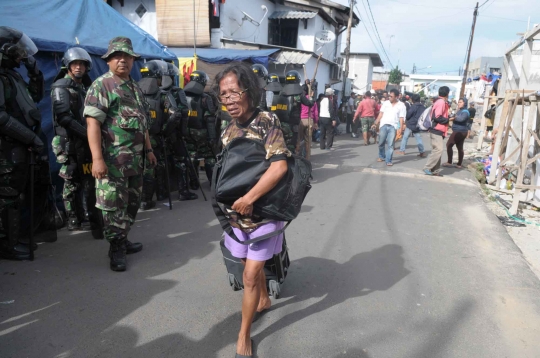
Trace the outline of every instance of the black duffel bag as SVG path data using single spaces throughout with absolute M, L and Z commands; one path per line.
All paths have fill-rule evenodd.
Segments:
M 266 159 L 266 150 L 261 141 L 242 137 L 234 139 L 225 147 L 220 155 L 214 169 L 212 181 L 212 199 L 216 203 L 232 206 L 236 200 L 248 193 L 257 183 L 270 166 L 271 162 Z M 296 218 L 300 211 L 304 199 L 311 188 L 310 179 L 312 170 L 311 163 L 305 159 L 297 156 L 287 157 L 288 171 L 275 187 L 253 204 L 253 214 L 268 219 L 280 221 L 290 221 Z

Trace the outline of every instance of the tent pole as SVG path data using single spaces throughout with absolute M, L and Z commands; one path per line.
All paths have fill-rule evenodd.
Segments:
M 195 6 L 196 0 L 193 0 L 193 17 L 194 35 L 194 57 L 196 57 L 196 21 Z

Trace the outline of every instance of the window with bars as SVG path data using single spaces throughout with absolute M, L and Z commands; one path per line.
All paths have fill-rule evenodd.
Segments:
M 269 32 L 268 37 L 268 44 L 275 45 L 293 48 L 297 47 L 298 32 L 299 20 L 295 19 L 270 19 L 268 29 Z

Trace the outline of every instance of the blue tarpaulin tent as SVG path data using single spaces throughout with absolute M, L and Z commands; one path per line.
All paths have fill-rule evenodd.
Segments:
M 208 63 L 217 64 L 224 64 L 235 61 L 242 61 L 249 60 L 254 63 L 261 64 L 268 68 L 269 56 L 280 50 L 278 49 L 250 50 L 236 49 L 210 49 L 205 48 L 201 49 L 197 49 L 197 58 Z M 180 58 L 194 57 L 194 48 L 169 48 L 170 51 Z
M 51 0 L 47 1 L 39 0 L 0 1 L 1 26 L 8 26 L 22 31 L 34 41 L 39 50 L 36 57 L 39 66 L 45 77 L 46 85 L 46 93 L 39 105 L 42 116 L 42 127 L 49 143 L 54 135 L 52 124 L 50 92 L 52 81 L 60 69 L 63 54 L 68 48 L 77 45 L 84 48 L 92 55 L 93 67 L 90 76 L 93 80 L 108 70 L 108 65 L 99 57 L 106 53 L 109 40 L 117 36 L 126 36 L 132 40 L 134 49 L 142 58 L 155 59 L 176 60 L 176 56 L 146 32 L 126 19 L 102 0 Z M 51 172 L 57 172 L 60 168 L 51 152 L 50 154 Z M 138 80 L 141 61 L 137 61 L 134 66 L 132 76 Z M 21 73 L 25 75 L 24 66 L 21 66 Z

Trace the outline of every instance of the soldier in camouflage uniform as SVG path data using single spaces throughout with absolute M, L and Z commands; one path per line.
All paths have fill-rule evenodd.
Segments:
M 69 231 L 76 230 L 92 230 L 95 238 L 102 238 L 99 226 L 99 218 L 100 214 L 95 207 L 95 181 L 91 172 L 92 159 L 87 137 L 86 122 L 83 113 L 86 90 L 92 82 L 88 74 L 92 67 L 92 61 L 90 55 L 83 49 L 79 47 L 74 47 L 67 50 L 62 60 L 64 66 L 57 75 L 51 88 L 51 95 L 55 135 L 52 141 L 52 149 L 57 158 L 57 162 L 63 164 L 58 175 L 64 179 L 63 200 L 68 219 L 67 227 Z
M 298 134 L 298 130 L 301 119 L 301 104 L 311 107 L 315 104 L 305 97 L 303 89 L 301 85 L 301 77 L 298 71 L 293 70 L 286 73 L 286 80 L 280 95 L 276 103 L 276 114 L 280 120 L 284 138 L 287 144 L 287 148 L 294 153 L 296 150 Z
M 35 44 L 24 33 L 12 28 L 0 26 L 0 181 L 0 216 L 1 220 L 0 235 L 0 255 L 8 259 L 25 260 L 32 257 L 31 249 L 21 236 L 21 214 L 25 201 L 25 196 L 29 195 L 30 173 L 31 153 L 29 149 L 36 153 L 40 153 L 45 146 L 39 137 L 41 116 L 36 104 L 42 99 L 44 91 L 43 73 L 38 69 L 36 61 L 33 56 L 37 51 Z M 28 85 L 14 69 L 19 67 L 22 62 L 25 66 L 30 80 Z
M 200 159 L 204 159 L 205 165 L 205 170 L 208 180 L 211 181 L 213 169 L 216 162 L 214 150 L 217 141 L 216 110 L 212 97 L 204 92 L 208 77 L 203 71 L 194 71 L 190 77 L 190 81 L 184 88 L 190 107 L 188 115 L 188 135 L 185 137 L 188 151 L 194 167 L 198 168 Z
M 156 204 L 152 199 L 155 191 L 158 202 L 165 199 L 167 194 L 166 190 L 167 186 L 166 181 L 165 158 L 162 152 L 163 146 L 163 128 L 167 121 L 166 95 L 160 88 L 162 81 L 162 76 L 169 71 L 166 62 L 159 60 L 153 60 L 145 63 L 140 70 L 142 78 L 138 83 L 144 95 L 149 107 L 149 121 L 148 125 L 151 144 L 157 159 L 157 165 L 155 168 L 149 167 L 146 168 L 143 175 L 143 187 L 140 208 L 142 210 L 146 210 L 154 208 Z
M 178 185 L 178 201 L 194 200 L 198 198 L 197 194 L 190 192 L 188 183 L 190 177 L 194 177 L 197 173 L 194 173 L 186 150 L 184 138 L 189 134 L 187 129 L 189 109 L 188 100 L 184 91 L 180 88 L 174 85 L 175 78 L 179 73 L 178 68 L 172 64 L 168 64 L 169 71 L 167 76 L 163 76 L 163 84 L 162 89 L 167 95 L 166 105 L 169 115 L 164 133 L 167 146 L 172 154 L 173 158 L 175 174 Z
M 125 271 L 127 267 L 126 253 L 133 253 L 142 250 L 142 244 L 129 242 L 127 238 L 130 226 L 134 223 L 139 206 L 142 187 L 142 176 L 145 165 L 157 165 L 150 141 L 147 120 L 148 115 L 143 93 L 129 75 L 135 58 L 140 56 L 133 52 L 131 40 L 125 37 L 115 37 L 110 41 L 107 53 L 103 56 L 109 67 L 109 72 L 96 79 L 89 89 L 86 97 L 84 113 L 87 120 L 89 143 L 93 159 L 92 174 L 96 179 L 96 206 L 102 211 L 104 226 L 104 236 L 110 243 L 109 255 L 110 259 L 110 268 L 114 271 Z

